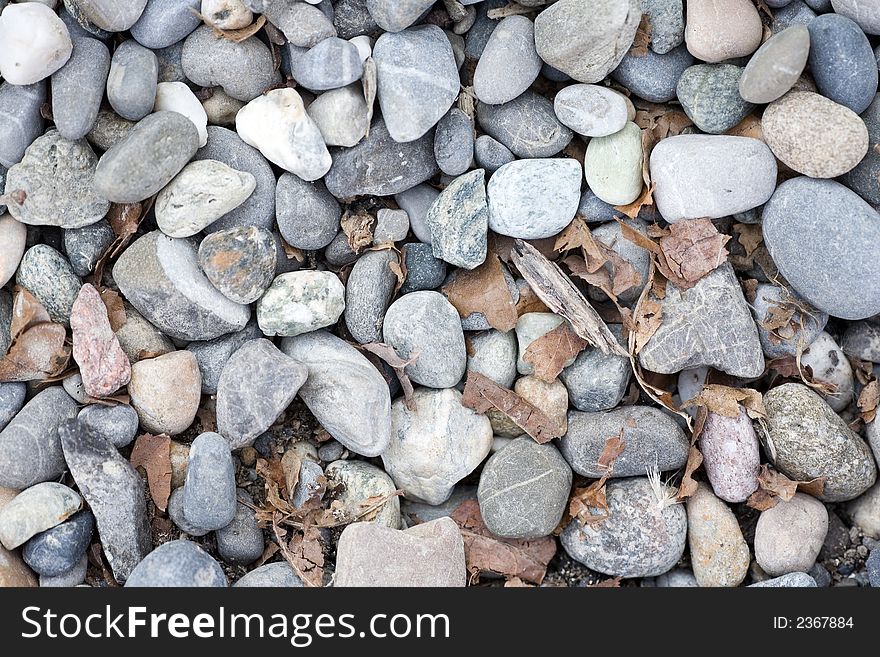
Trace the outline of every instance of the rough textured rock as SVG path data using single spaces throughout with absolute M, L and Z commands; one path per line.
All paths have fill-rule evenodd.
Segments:
M 67 259 L 55 249 L 45 244 L 37 244 L 27 250 L 21 260 L 16 277 L 16 283 L 29 291 L 46 309 L 53 322 L 68 325 L 72 307 L 82 284 L 81 280 L 73 271 Z
M 341 504 L 348 517 L 353 518 L 363 510 L 363 503 L 370 498 L 386 496 L 390 496 L 396 489 L 395 483 L 383 469 L 363 461 L 341 460 L 328 465 L 324 474 L 332 485 L 339 485 L 342 489 L 336 498 Z M 397 529 L 401 522 L 399 497 L 394 496 L 383 504 L 374 518 L 370 523 Z
M 331 272 L 313 271 L 309 270 L 282 274 L 276 278 L 257 303 L 257 317 L 260 328 L 267 336 L 281 335 L 291 337 L 335 324 L 345 309 L 345 288 L 337 276 Z
M 31 85 L 21 86 L 3 82 L 0 86 L 0 132 L 4 137 L 0 146 L 0 166 L 8 168 L 19 162 L 30 144 L 42 133 L 44 123 L 39 109 L 48 100 L 48 91 L 46 82 L 42 81 Z
M 137 414 L 131 406 L 124 404 L 119 404 L 115 406 L 107 406 L 100 404 L 91 404 L 82 409 L 77 416 L 77 420 L 80 425 L 111 443 L 114 447 L 121 448 L 130 444 L 138 434 L 139 422 Z
M 228 587 L 228 581 L 219 563 L 199 546 L 188 540 L 175 540 L 164 544 L 149 553 L 131 573 L 130 577 L 126 583 L 126 587 Z
M 432 245 L 434 255 L 450 264 L 467 269 L 473 269 L 483 263 L 486 256 L 489 215 L 484 170 L 476 169 L 453 180 L 443 191 L 428 211 L 426 219 L 432 238 Z
M 706 64 L 692 66 L 686 69 L 678 81 L 676 95 L 687 115 L 699 129 L 706 133 L 717 134 L 723 133 L 731 129 L 741 121 L 754 109 L 753 105 L 742 98 L 739 91 L 739 83 L 744 70 L 738 66 L 727 64 Z
M 695 494 L 688 498 L 686 505 L 688 530 L 688 542 L 694 576 L 701 587 L 736 587 L 744 580 L 749 568 L 750 558 L 749 549 L 743 536 L 736 517 L 727 505 L 714 495 L 709 487 L 704 484 L 699 486 Z
M 69 487 L 53 482 L 43 482 L 30 487 L 18 494 L 0 509 L 0 542 L 7 550 L 13 550 L 40 533 L 56 526 L 81 509 L 83 501 L 81 496 Z
M 85 284 L 80 290 L 72 309 L 70 318 L 73 340 L 73 357 L 79 366 L 85 392 L 92 397 L 104 397 L 112 394 L 128 383 L 131 377 L 131 366 L 112 329 L 107 314 L 107 310 L 97 290 L 91 284 Z
M 95 223 L 81 228 L 64 230 L 64 251 L 67 256 L 72 268 L 77 275 L 83 277 L 91 274 L 100 258 L 117 237 L 106 218 Z
M 823 504 L 814 498 L 802 493 L 797 493 L 789 502 L 780 501 L 773 507 L 761 513 L 755 529 L 755 559 L 764 571 L 772 577 L 810 570 L 818 557 L 828 530 L 828 513 Z
M 165 433 L 172 435 L 182 433 L 191 425 L 197 413 L 201 397 L 201 376 L 195 356 L 190 351 L 176 351 L 156 357 L 139 361 L 132 366 L 132 373 L 128 388 L 132 406 L 137 413 L 143 428 L 155 434 Z

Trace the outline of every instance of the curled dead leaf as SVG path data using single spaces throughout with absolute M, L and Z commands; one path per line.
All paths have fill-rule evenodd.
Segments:
M 28 290 L 18 286 L 15 289 L 10 327 L 11 344 L 7 352 L 0 361 L 0 382 L 22 381 L 42 381 L 54 378 L 63 373 L 70 359 L 70 349 L 66 342 L 66 329 L 62 325 L 52 322 L 45 308 Z
M 346 211 L 341 220 L 341 226 L 347 238 L 349 246 L 354 253 L 359 253 L 365 248 L 372 244 L 373 238 L 373 227 L 375 222 L 375 218 L 366 212 L 361 211 L 353 213 Z
M 449 301 L 456 309 L 462 318 L 476 312 L 482 313 L 493 328 L 503 332 L 511 330 L 516 324 L 518 317 L 516 307 L 505 277 L 503 266 L 497 255 L 489 254 L 483 264 L 472 270 L 459 270 L 452 281 L 443 287 L 442 291 Z
M 689 449 L 688 458 L 676 500 L 680 501 L 684 500 L 696 493 L 699 484 L 693 479 L 694 472 L 702 465 L 703 459 L 702 454 L 696 445 L 692 444 Z
M 533 374 L 539 379 L 549 383 L 555 380 L 562 371 L 567 361 L 575 357 L 588 346 L 587 342 L 572 331 L 568 323 L 564 322 L 557 327 L 531 343 L 526 350 L 523 356 L 524 361 L 533 366 Z
M 766 464 L 762 464 L 758 477 L 758 488 L 746 501 L 747 506 L 760 511 L 764 511 L 775 506 L 780 501 L 790 501 L 798 491 L 814 496 L 821 496 L 824 492 L 824 488 L 827 478 L 820 477 L 807 481 L 795 481 L 790 479 L 783 474 L 771 468 Z
M 143 434 L 136 438 L 130 457 L 131 465 L 135 468 L 141 467 L 146 471 L 148 487 L 153 501 L 157 508 L 164 512 L 167 508 L 168 500 L 171 493 L 171 483 L 172 471 L 170 451 L 171 443 L 171 438 L 164 434 L 159 435 Z
M 717 384 L 706 384 L 700 392 L 692 399 L 684 402 L 684 407 L 704 407 L 709 411 L 730 418 L 737 418 L 740 414 L 740 406 L 744 407 L 749 417 L 753 419 L 766 419 L 767 415 L 761 393 L 756 390 L 748 388 L 733 388 Z

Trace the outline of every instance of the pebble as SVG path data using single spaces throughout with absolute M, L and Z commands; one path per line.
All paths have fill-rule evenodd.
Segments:
M 274 68 L 272 53 L 260 39 L 253 37 L 237 42 L 215 36 L 211 27 L 203 24 L 187 37 L 183 46 L 181 64 L 186 77 L 195 84 L 204 87 L 220 87 L 232 98 L 245 102 L 251 101 L 258 97 L 267 89 L 280 82 L 280 75 Z
M 87 554 L 83 554 L 74 566 L 68 570 L 54 577 L 40 576 L 39 581 L 40 588 L 76 587 L 82 584 L 85 580 L 87 573 L 89 563 Z
M 878 88 L 878 67 L 868 38 L 854 21 L 844 16 L 832 13 L 819 16 L 808 24 L 810 38 L 809 67 L 820 93 L 832 101 L 847 107 L 857 114 L 861 114 L 873 100 Z
M 262 556 L 265 545 L 263 533 L 257 523 L 254 510 L 248 505 L 253 503 L 252 499 L 243 489 L 239 489 L 235 516 L 230 524 L 216 532 L 217 549 L 220 556 L 226 562 L 234 565 L 245 566 L 254 562 Z
M 616 220 L 612 220 L 592 229 L 593 237 L 599 242 L 609 247 L 633 267 L 640 277 L 640 282 L 619 294 L 618 299 L 625 304 L 636 302 L 648 280 L 651 257 L 649 252 L 623 237 L 620 223 Z M 645 222 L 638 219 L 633 220 L 625 217 L 620 219 L 631 228 L 643 234 L 647 234 L 647 227 Z M 604 266 L 612 274 L 610 263 Z M 581 207 L 577 213 L 583 216 Z
M 792 573 L 753 584 L 748 587 L 792 588 L 803 587 L 810 587 L 815 588 L 817 585 L 815 579 L 808 574 L 803 572 Z
M 841 412 L 852 402 L 854 395 L 854 377 L 852 367 L 837 342 L 826 332 L 822 331 L 801 354 L 801 364 L 804 368 L 809 367 L 815 379 L 834 385 L 834 390 L 822 393 L 823 398 L 835 412 Z
M 765 104 L 773 102 L 789 91 L 795 84 L 806 66 L 810 47 L 810 35 L 806 26 L 798 24 L 778 32 L 774 30 L 773 36 L 765 42 L 751 58 L 745 68 L 739 80 L 739 93 L 742 98 L 751 103 Z
M 676 568 L 654 578 L 654 586 L 658 588 L 677 588 L 700 587 L 692 571 L 680 568 Z M 644 579 L 641 586 L 646 586 Z
M 103 219 L 95 223 L 80 228 L 64 230 L 64 251 L 67 256 L 73 270 L 77 275 L 82 277 L 87 276 L 93 272 L 97 263 L 106 250 L 116 240 L 116 235 L 108 221 Z
M 588 347 L 578 355 L 573 363 L 565 368 L 559 376 L 567 389 L 572 405 L 580 411 L 593 412 L 615 408 L 623 398 L 628 388 L 632 370 L 628 357 L 612 354 L 604 354 L 598 348 Z M 626 344 L 622 338 L 620 325 L 610 325 L 609 327 L 624 348 Z
M 0 287 L 4 286 L 15 274 L 26 248 L 27 231 L 26 226 L 8 214 L 2 214 L 0 218 Z M 0 353 L 5 353 L 6 348 L 2 348 Z
M 658 576 L 670 570 L 680 559 L 685 549 L 687 529 L 686 509 L 680 504 L 660 503 L 648 479 L 642 476 L 607 482 L 606 495 L 610 517 L 594 528 L 589 525 L 581 526 L 580 521 L 574 518 L 560 535 L 560 542 L 569 555 L 592 570 L 608 575 L 625 578 Z M 665 495 L 673 495 L 667 488 Z
M 880 362 L 880 325 L 873 318 L 850 323 L 842 335 L 841 342 L 843 351 L 847 354 L 856 358 L 874 363 Z
M 83 501 L 79 494 L 66 486 L 53 482 L 43 482 L 27 488 L 14 497 L 0 509 L 0 542 L 7 550 L 13 550 L 37 535 L 60 524 L 82 508 Z
M 240 587 L 244 588 L 251 587 L 265 588 L 270 587 L 304 587 L 303 583 L 288 564 L 282 561 L 263 565 L 247 573 L 234 583 L 232 587 Z
M 709 487 L 702 483 L 692 497 L 688 497 L 686 505 L 688 530 L 688 543 L 694 575 L 700 587 L 736 587 L 744 580 L 749 570 L 750 558 L 749 550 L 735 515 L 727 505 L 712 493 Z
M 4 382 L 0 384 L 0 432 L 3 431 L 22 408 L 25 402 L 27 387 L 25 383 L 21 382 Z
M 793 0 L 784 7 L 774 12 L 774 16 L 771 25 L 771 31 L 774 35 L 786 29 L 791 26 L 798 25 L 808 26 L 812 19 L 816 17 L 816 13 L 807 3 L 800 0 Z M 818 2 L 824 2 L 827 0 L 818 0 Z
M 231 30 L 240 29 L 249 26 L 253 21 L 253 14 L 242 0 L 201 0 L 200 7 L 200 13 L 208 19 L 210 23 L 223 30 Z
M 395 200 L 399 207 L 407 213 L 413 233 L 417 239 L 429 245 L 432 243 L 432 238 L 427 220 L 427 215 L 430 209 L 436 201 L 440 194 L 438 190 L 426 184 L 420 184 L 404 192 L 395 195 Z
M 123 118 L 134 121 L 140 121 L 152 111 L 156 97 L 158 78 L 158 61 L 154 53 L 133 40 L 124 41 L 113 53 L 106 87 L 107 97 L 114 111 Z
M 434 3 L 430 0 L 366 0 L 365 5 L 370 15 L 379 27 L 388 32 L 400 32 L 416 22 Z
M 192 11 L 197 10 L 202 6 L 200 0 L 148 0 L 143 12 L 137 21 L 130 29 L 131 35 L 142 45 L 151 49 L 161 49 L 177 43 L 186 37 L 201 24 L 201 20 Z
M 762 22 L 756 6 L 748 0 L 691 0 L 687 4 L 685 39 L 688 49 L 693 56 L 708 63 L 715 63 L 752 54 L 761 45 L 762 35 Z
M 687 115 L 701 131 L 712 134 L 721 134 L 733 128 L 751 112 L 754 106 L 742 98 L 739 91 L 740 80 L 745 69 L 729 64 L 703 64 L 690 67 L 684 71 L 677 84 L 676 95 Z
M 373 245 L 376 246 L 387 243 L 394 243 L 402 241 L 406 238 L 409 232 L 410 224 L 408 214 L 403 210 L 398 209 L 394 210 L 386 208 L 382 208 L 377 213 L 377 221 L 374 230 Z
M 820 476 L 827 478 L 823 494 L 819 498 L 827 502 L 838 502 L 854 499 L 873 485 L 877 475 L 877 469 L 869 447 L 817 394 L 802 384 L 788 383 L 769 391 L 764 397 L 769 429 L 764 439 L 767 453 L 774 465 L 789 478 L 799 481 L 807 481 Z
M 183 534 L 194 537 L 200 537 L 209 533 L 208 530 L 199 528 L 187 520 L 183 511 L 183 484 L 180 487 L 173 490 L 169 498 L 167 505 L 167 513 L 168 517 L 181 532 Z M 187 460 L 188 458 L 188 449 L 187 451 Z
M 530 437 L 524 436 L 514 440 L 490 457 L 483 469 L 478 486 L 478 498 L 481 514 L 486 525 L 494 535 L 509 538 L 532 539 L 550 535 L 559 523 L 566 509 L 572 482 L 571 469 L 554 446 L 549 444 L 539 445 Z
M 441 504 L 449 498 L 455 485 L 477 468 L 488 455 L 492 444 L 492 430 L 489 419 L 461 405 L 461 393 L 453 389 L 435 390 L 422 388 L 416 390 L 413 396 L 414 410 L 410 410 L 402 398 L 392 404 L 392 439 L 389 447 L 382 455 L 384 467 L 397 486 L 405 491 L 407 498 L 432 504 Z
M 450 176 L 458 176 L 463 174 L 470 168 L 474 158 L 475 131 L 473 119 L 457 107 L 453 107 L 439 122 L 435 131 L 434 148 L 435 158 L 442 172 Z
M 215 395 L 222 370 L 232 355 L 247 341 L 263 337 L 262 333 L 259 329 L 255 320 L 251 320 L 242 330 L 224 335 L 208 341 L 195 341 L 188 344 L 186 349 L 195 355 L 201 374 L 203 394 Z
M 276 249 L 273 234 L 261 227 L 247 226 L 212 233 L 203 239 L 199 246 L 199 264 L 210 282 L 229 299 L 237 303 L 248 304 L 257 300 L 269 286 L 273 280 L 276 268 Z
M 131 366 L 111 327 L 106 308 L 99 292 L 91 284 L 85 284 L 81 288 L 72 307 L 70 322 L 72 333 L 72 355 L 78 366 L 84 389 L 87 395 L 98 398 L 111 395 L 128 383 L 131 377 Z
M 825 327 L 829 318 L 826 314 L 810 308 L 787 289 L 776 285 L 763 283 L 758 285 L 755 291 L 755 298 L 751 305 L 756 324 L 764 353 L 770 359 L 796 355 L 799 348 L 803 350 L 807 348 Z M 772 312 L 787 312 L 788 308 L 794 310 L 787 325 L 769 331 L 762 325 L 766 322 L 773 322 Z M 804 310 L 792 309 L 792 303 L 799 307 Z
M 302 3 L 274 2 L 269 4 L 263 3 L 262 12 L 271 23 L 279 28 L 287 39 L 294 45 L 298 47 L 310 48 L 322 41 L 335 35 L 335 29 L 332 23 L 332 14 L 326 15 L 321 9 Z
M 692 289 L 681 291 L 671 284 L 667 287 L 666 296 L 660 301 L 664 321 L 638 354 L 642 366 L 653 372 L 672 374 L 688 369 L 704 366 L 709 366 L 741 378 L 757 378 L 764 372 L 764 358 L 757 330 L 735 274 L 728 262 L 702 278 Z
M 56 130 L 51 130 L 36 139 L 27 149 L 22 161 L 10 167 L 6 175 L 6 191 L 21 190 L 27 193 L 23 203 L 10 203 L 7 210 L 16 220 L 29 225 L 47 225 L 68 228 L 78 228 L 95 223 L 106 215 L 110 205 L 97 191 L 93 182 L 98 158 L 85 141 L 71 141 L 64 138 Z
M 193 542 L 179 539 L 163 544 L 148 554 L 131 573 L 125 585 L 127 587 L 228 587 L 228 581 L 219 563 L 199 546 Z
M 74 41 L 72 54 L 66 64 L 51 76 L 51 102 L 53 118 L 57 129 L 62 136 L 70 140 L 81 140 L 95 125 L 103 96 L 110 67 L 111 58 L 107 46 L 95 39 L 81 38 Z
M 835 181 L 797 177 L 781 184 L 763 209 L 763 234 L 765 243 L 779 271 L 798 294 L 818 309 L 835 317 L 846 319 L 862 319 L 880 313 L 880 291 L 864 286 L 864 282 L 880 275 L 880 215 L 856 194 Z
M 672 223 L 683 219 L 724 217 L 757 207 L 768 201 L 776 189 L 777 169 L 776 161 L 770 149 L 759 140 L 746 137 L 719 135 L 681 135 L 664 139 L 654 148 L 650 157 L 651 180 L 655 183 L 654 198 L 657 209 L 666 221 Z
M 360 79 L 363 74 L 363 64 L 357 46 L 347 41 L 333 36 L 321 41 L 297 59 L 292 66 L 292 76 L 301 86 L 314 91 L 323 91 L 344 87 Z
M 173 81 L 171 82 L 160 82 L 157 87 L 155 102 L 153 111 L 173 111 L 185 116 L 193 122 L 199 134 L 199 146 L 204 147 L 207 142 L 207 115 L 200 101 L 185 83 Z
M 133 363 L 143 359 L 147 355 L 159 355 L 176 350 L 172 341 L 138 313 L 134 307 L 125 301 L 124 306 L 126 317 L 126 323 L 116 331 L 116 336 L 129 359 Z
M 217 386 L 216 412 L 218 432 L 229 441 L 231 449 L 235 450 L 250 444 L 273 424 L 290 404 L 309 374 L 306 367 L 285 355 L 268 340 L 260 338 L 246 342 L 228 358 L 224 367 Z
M 234 126 L 235 117 L 238 112 L 244 105 L 242 101 L 232 98 L 225 93 L 221 88 L 217 87 L 212 89 L 211 96 L 200 103 L 204 111 L 209 125 Z
M 475 371 L 491 379 L 504 388 L 512 388 L 517 375 L 517 355 L 518 349 L 516 335 L 514 331 L 503 332 L 493 329 L 488 331 L 468 337 L 468 355 L 466 368 L 468 372 Z
M 0 166 L 8 168 L 20 161 L 29 145 L 43 132 L 44 123 L 41 113 L 41 107 L 48 100 L 47 85 L 44 81 L 31 85 L 21 86 L 3 82 L 0 86 L 0 144 Z
M 166 111 L 152 114 L 141 121 L 120 141 L 110 148 L 99 160 L 94 178 L 95 190 L 106 199 L 118 203 L 132 203 L 144 200 L 159 191 L 175 177 L 196 152 L 198 145 L 198 133 L 193 123 L 181 114 Z
M 699 439 L 705 470 L 715 495 L 727 502 L 734 503 L 744 502 L 758 487 L 758 476 L 760 469 L 760 455 L 757 436 L 751 420 L 744 409 L 739 406 L 739 415 L 734 419 L 712 412 L 708 413 Z
M 474 155 L 477 166 L 487 171 L 490 175 L 494 173 L 504 165 L 514 161 L 516 158 L 508 148 L 492 137 L 488 135 L 482 135 L 476 139 L 474 146 Z
M 448 388 L 456 385 L 465 373 L 466 365 L 466 352 L 459 314 L 441 293 L 430 291 L 420 291 L 404 295 L 391 304 L 386 313 L 383 328 L 384 342 L 392 347 L 402 359 L 410 359 L 418 353 L 418 360 L 406 366 L 405 371 L 413 383 L 434 388 Z
M 346 451 L 343 445 L 337 441 L 332 439 L 321 446 L 318 451 L 318 454 L 321 461 L 327 463 L 335 461 L 340 459 L 344 456 Z
M 870 2 L 865 2 L 858 0 L 831 0 L 831 4 L 835 13 L 845 16 L 856 22 L 863 31 L 867 34 L 873 35 L 880 34 L 880 7 Z
M 643 157 L 642 144 L 642 132 L 636 124 L 628 122 L 622 130 L 612 135 L 592 138 L 587 147 L 585 159 L 585 171 L 587 184 L 598 198 L 612 205 L 626 205 L 636 200 L 641 192 L 643 183 L 642 168 Z
M 494 105 L 478 102 L 476 109 L 477 120 L 484 132 L 501 143 L 519 158 L 549 158 L 559 153 L 572 141 L 573 133 L 556 118 L 552 102 L 543 96 L 531 91 L 527 91 L 511 101 L 500 105 Z
M 68 325 L 73 305 L 82 283 L 73 271 L 65 257 L 50 246 L 43 244 L 37 244 L 26 251 L 21 261 L 16 277 L 16 283 L 30 291 L 45 308 L 53 322 Z
M 107 406 L 99 404 L 92 404 L 83 408 L 77 416 L 78 423 L 85 429 L 103 438 L 117 448 L 124 448 L 133 441 L 138 433 L 139 421 L 137 414 L 133 408 L 126 404 L 120 404 L 113 406 Z
M 297 248 L 308 250 L 318 249 L 328 245 L 337 234 L 340 227 L 341 209 L 335 198 L 328 192 L 322 182 L 307 182 L 292 174 L 285 173 L 278 180 L 275 203 L 279 227 L 282 235 L 287 243 Z
M 503 166 L 490 178 L 487 188 L 489 212 L 489 228 L 498 234 L 524 239 L 539 239 L 556 235 L 571 222 L 578 210 L 582 177 L 580 167 L 574 159 L 529 159 L 516 161 Z
M 332 165 L 325 178 L 328 191 L 338 199 L 347 199 L 362 195 L 390 196 L 409 190 L 434 176 L 439 170 L 434 154 L 433 135 L 429 132 L 421 138 L 404 144 L 393 141 L 384 120 L 378 119 L 373 123 L 367 136 L 352 148 L 334 152 Z
M 450 264 L 467 269 L 474 269 L 484 262 L 486 256 L 489 213 L 485 181 L 485 171 L 480 168 L 454 179 L 434 202 L 427 213 L 426 220 L 431 235 L 434 255 Z
M 329 264 L 335 267 L 342 267 L 353 264 L 357 260 L 358 256 L 350 247 L 347 236 L 344 232 L 339 232 L 325 249 L 324 254 Z M 296 266 L 294 270 L 299 269 Z
M 144 10 L 148 0 L 133 0 L 129 3 L 122 4 L 114 0 L 75 0 L 75 2 L 64 2 L 67 9 L 82 23 L 83 18 L 94 28 L 111 32 L 122 32 L 132 27 L 140 17 Z
M 339 485 L 343 488 L 337 497 L 349 519 L 364 511 L 364 503 L 371 498 L 391 495 L 397 488 L 389 475 L 381 469 L 364 461 L 344 460 L 334 462 L 327 466 L 325 475 L 329 482 Z M 365 523 L 397 529 L 401 522 L 399 498 L 394 496 L 383 504 L 373 520 Z
M 503 18 L 492 32 L 475 69 L 473 81 L 474 92 L 480 101 L 490 104 L 501 104 L 511 101 L 527 90 L 538 77 L 542 64 L 535 47 L 534 24 L 525 16 L 515 15 Z
M 13 303 L 12 296 L 6 290 L 0 290 L 0 354 L 5 354 L 11 342 L 11 333 L 10 329 L 13 311 Z
M 277 276 L 257 304 L 257 317 L 260 328 L 266 336 L 295 336 L 335 324 L 344 311 L 345 305 L 345 288 L 337 276 L 331 272 L 319 271 L 298 271 Z
M 90 542 L 94 527 L 94 518 L 90 512 L 83 511 L 72 516 L 61 524 L 36 535 L 24 544 L 22 554 L 24 561 L 39 575 L 52 577 L 60 575 L 77 565 L 81 557 L 85 554 Z
M 324 92 L 308 106 L 307 112 L 320 131 L 326 146 L 353 147 L 365 137 L 369 127 L 368 112 L 362 88 L 358 83 Z
M 38 2 L 26 2 L 5 7 L 0 16 L 0 41 L 5 45 L 0 55 L 0 75 L 8 82 L 15 85 L 30 85 L 47 78 L 64 65 L 70 58 L 73 46 L 66 26 L 51 8 Z
M 684 71 L 694 64 L 694 58 L 683 44 L 665 54 L 658 54 L 649 49 L 641 58 L 628 53 L 611 75 L 613 79 L 627 88 L 635 95 L 650 102 L 665 103 L 675 99 L 678 82 Z
M 877 177 L 880 172 L 880 154 L 871 147 L 863 159 L 853 168 L 842 177 L 842 182 L 872 205 L 880 205 L 880 185 Z M 861 116 L 868 130 L 869 145 L 877 144 L 880 139 L 880 96 L 879 94 Z
M 249 307 L 231 301 L 213 286 L 199 268 L 196 246 L 190 241 L 170 238 L 158 231 L 153 231 L 139 238 L 126 249 L 113 266 L 113 277 L 121 293 L 140 313 L 169 337 L 186 341 L 211 339 L 244 328 L 250 316 Z
M 86 136 L 89 142 L 99 149 L 106 151 L 125 138 L 135 125 L 135 123 L 119 116 L 106 106 L 102 106 L 98 113 L 94 126 Z
M 623 432 L 624 450 L 613 464 L 612 478 L 644 475 L 647 469 L 655 469 L 660 472 L 675 470 L 683 466 L 687 461 L 689 442 L 679 425 L 667 414 L 657 408 L 642 406 L 628 406 L 604 412 L 586 413 L 571 410 L 568 414 L 568 432 L 559 441 L 560 450 L 574 471 L 587 477 L 598 478 L 607 473 L 598 465 L 598 461 L 608 439 Z
M 771 576 L 777 576 L 810 570 L 816 561 L 828 530 L 828 513 L 823 504 L 814 498 L 802 493 L 796 493 L 789 502 L 780 501 L 773 507 L 761 513 L 758 519 L 755 531 L 755 559 L 764 571 Z
M 235 479 L 235 470 L 231 455 L 229 442 L 220 434 L 208 432 L 200 434 L 193 442 L 190 450 L 188 469 L 182 495 L 182 508 L 185 518 L 196 527 L 203 530 L 216 530 L 227 526 L 234 518 L 237 507 L 237 501 Z
M 458 526 L 451 518 L 440 518 L 402 531 L 382 526 L 377 523 L 353 523 L 344 528 L 338 543 L 334 586 L 338 588 L 375 586 L 406 587 L 464 587 L 467 579 L 464 546 Z
M 876 483 L 864 493 L 846 504 L 846 509 L 854 525 L 858 526 L 864 534 L 876 540 L 880 540 L 880 504 L 880 484 Z
M 305 365 L 309 370 L 308 378 L 299 391 L 300 397 L 321 425 L 338 441 L 351 451 L 369 457 L 378 456 L 388 448 L 391 430 L 391 402 L 388 387 L 382 375 L 361 353 L 344 341 L 323 330 L 282 340 L 281 348 L 284 353 Z
M 420 138 L 436 125 L 457 98 L 460 86 L 459 75 L 450 43 L 443 31 L 435 25 L 417 27 L 395 33 L 386 32 L 378 38 L 373 49 L 373 59 L 376 65 L 378 84 L 378 97 L 387 128 L 393 140 L 400 142 L 410 142 Z
M 445 262 L 433 256 L 433 246 L 419 242 L 413 242 L 406 245 L 403 250 L 407 271 L 406 280 L 400 290 L 402 296 L 416 291 L 433 290 L 440 286 L 446 278 L 447 268 Z
M 333 24 L 340 38 L 351 38 L 374 32 L 379 27 L 370 12 L 366 0 L 340 0 L 333 6 Z
M 576 0 L 561 0 L 541 12 L 535 20 L 535 41 L 538 53 L 543 61 L 581 82 L 588 83 L 598 82 L 615 69 L 632 44 L 642 15 L 640 0 L 598 0 L 588 6 Z
M 325 487 L 324 469 L 319 464 L 305 457 L 301 462 L 298 481 L 294 489 L 291 502 L 295 508 L 302 508 L 314 494 L 322 495 Z M 337 454 L 331 459 L 321 459 L 327 462 L 337 461 L 344 454 L 345 448 L 335 440 L 331 442 L 339 448 Z
M 874 548 L 866 561 L 866 565 L 869 581 L 871 587 L 880 588 L 880 550 Z
M 195 418 L 201 398 L 201 380 L 197 362 L 191 351 L 175 351 L 157 357 L 139 361 L 132 365 L 131 379 L 128 388 L 131 404 L 137 413 L 142 427 L 152 433 L 174 435 L 184 432 L 192 423 Z
M 652 26 L 650 48 L 658 54 L 664 54 L 683 43 L 685 26 L 684 19 L 684 10 L 682 0 L 642 0 L 642 10 Z
M 399 256 L 391 248 L 374 251 L 369 251 L 360 256 L 351 270 L 346 286 L 344 320 L 351 335 L 360 345 L 382 341 L 382 326 L 386 310 L 394 294 L 398 279 L 391 267 L 399 265 Z
M 575 84 L 563 88 L 556 95 L 554 101 L 554 111 L 560 122 L 578 134 L 589 137 L 604 137 L 617 133 L 626 126 L 628 117 L 626 102 L 622 94 L 603 86 L 582 84 Z

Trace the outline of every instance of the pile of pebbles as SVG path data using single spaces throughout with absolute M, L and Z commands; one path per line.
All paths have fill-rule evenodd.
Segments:
M 257 464 L 294 453 L 302 462 L 292 504 L 302 505 L 328 481 L 337 507 L 356 515 L 362 501 L 391 495 L 376 515 L 322 535 L 328 585 L 408 584 L 460 586 L 473 579 L 458 526 L 449 516 L 464 502 L 476 500 L 487 529 L 501 539 L 550 539 L 560 547 L 544 584 L 580 586 L 611 576 L 644 586 L 880 586 L 880 425 L 856 402 L 880 372 L 880 94 L 880 4 L 843 0 L 687 0 L 628 0 L 81 0 L 0 2 L 0 356 L 38 329 L 72 340 L 72 360 L 62 376 L 6 375 L 0 387 L 0 586 L 102 586 L 304 586 L 294 570 L 270 548 L 270 532 L 255 519 L 266 493 Z M 569 320 L 538 303 L 522 303 L 514 329 L 500 332 L 483 311 L 460 313 L 449 299 L 448 284 L 485 264 L 501 267 L 513 301 L 529 300 L 529 285 L 503 250 L 524 239 L 561 263 L 552 239 L 579 220 L 641 278 L 617 300 L 631 311 L 646 295 L 652 254 L 627 238 L 616 218 L 637 201 L 642 207 L 628 225 L 641 233 L 708 218 L 729 241 L 730 259 L 687 289 L 652 289 L 663 323 L 632 359 L 588 345 L 552 382 L 541 381 L 523 357 L 529 345 Z M 704 460 L 688 499 L 675 500 L 693 440 L 684 413 L 669 412 L 634 376 L 633 363 L 680 406 L 711 384 L 759 391 L 767 417 L 709 412 L 697 441 Z M 540 445 L 501 412 L 478 413 L 462 403 L 463 382 L 473 372 L 515 392 L 559 425 L 561 438 Z M 617 435 L 626 443 L 606 484 L 609 519 L 585 524 L 567 515 L 572 492 L 609 473 L 598 462 L 608 439 Z M 142 434 L 171 436 L 171 495 L 162 512 L 131 452 Z M 765 465 L 797 482 L 825 477 L 824 490 L 808 487 L 760 512 L 747 505 Z M 605 293 L 579 279 L 576 284 L 625 346 L 628 332 Z M 383 342 L 395 351 L 415 389 L 409 404 L 391 368 L 360 347 Z M 766 319 L 788 302 L 798 305 L 789 325 L 768 330 Z M 24 298 L 42 306 L 26 327 L 12 305 Z M 656 128 L 674 114 L 676 130 Z

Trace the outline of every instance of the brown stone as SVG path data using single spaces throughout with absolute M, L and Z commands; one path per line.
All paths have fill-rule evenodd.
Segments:
M 162 355 L 156 358 L 141 360 L 132 367 L 132 374 L 128 389 L 131 399 L 131 404 L 137 413 L 142 427 L 147 431 L 158 434 L 165 433 L 171 435 L 182 433 L 191 425 L 197 413 L 201 396 L 201 377 L 196 358 L 192 352 L 183 350 Z
M 128 359 L 111 327 L 106 308 L 97 290 L 91 284 L 84 284 L 80 290 L 72 307 L 70 322 L 73 338 L 73 357 L 79 366 L 84 388 L 88 395 L 98 398 L 110 395 L 129 382 L 131 375 L 131 366 Z
M 718 63 L 729 59 L 751 55 L 761 44 L 763 30 L 761 20 L 755 5 L 749 0 L 688 0 L 687 6 L 685 39 L 688 51 L 695 57 L 708 63 Z

